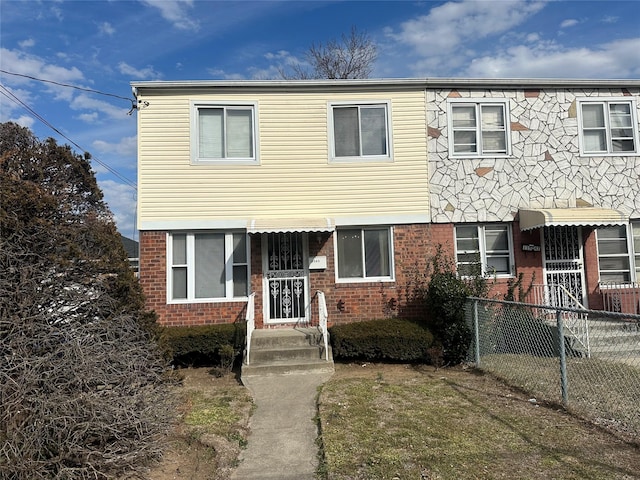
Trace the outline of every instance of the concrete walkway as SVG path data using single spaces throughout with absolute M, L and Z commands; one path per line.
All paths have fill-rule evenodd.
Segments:
M 239 466 L 230 478 L 240 480 L 268 479 L 289 480 L 314 480 L 318 463 L 317 428 L 315 417 L 317 413 L 316 403 L 319 387 L 330 378 L 331 373 L 302 373 L 294 374 L 244 377 L 243 382 L 253 396 L 256 408 L 249 425 L 251 432 L 248 438 L 247 448 L 241 452 Z

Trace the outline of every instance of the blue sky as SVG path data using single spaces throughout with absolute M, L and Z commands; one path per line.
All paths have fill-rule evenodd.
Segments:
M 35 117 L 36 113 L 93 156 L 93 167 L 122 234 L 135 237 L 136 112 L 129 116 L 132 80 L 261 79 L 278 78 L 278 68 L 304 60 L 304 51 L 314 42 L 323 42 L 349 32 L 352 26 L 367 32 L 377 46 L 379 54 L 372 77 L 470 77 L 640 78 L 640 1 L 391 1 L 195 1 L 187 0 L 95 1 L 66 1 L 0 0 L 0 69 L 13 74 L 0 73 L 0 121 L 14 121 L 31 128 L 39 138 L 54 137 L 61 143 L 70 142 Z M 117 96 L 107 96 L 28 79 L 24 75 L 76 86 Z

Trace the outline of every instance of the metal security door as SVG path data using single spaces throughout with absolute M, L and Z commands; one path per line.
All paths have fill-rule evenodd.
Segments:
M 553 287 L 560 286 L 564 292 L 575 299 L 569 303 L 577 302 L 582 305 L 586 303 L 584 271 L 583 266 L 581 232 L 580 227 L 564 226 L 544 227 L 543 235 L 545 279 L 546 291 L 557 291 Z M 555 293 L 550 300 L 553 306 L 570 307 L 575 308 L 579 305 L 567 305 L 566 296 Z
M 265 246 L 264 256 L 265 288 L 265 317 L 267 323 L 289 323 L 308 322 L 307 312 L 308 298 L 308 264 L 303 233 L 290 232 L 288 233 L 272 233 L 266 234 L 263 242 Z

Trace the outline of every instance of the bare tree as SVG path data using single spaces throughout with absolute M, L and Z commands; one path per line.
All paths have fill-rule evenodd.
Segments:
M 374 64 L 377 58 L 377 47 L 373 41 L 366 32 L 360 32 L 354 25 L 349 35 L 343 34 L 340 40 L 332 39 L 325 44 L 321 43 L 311 45 L 305 55 L 309 68 L 302 64 L 294 64 L 290 67 L 291 73 L 281 68 L 280 75 L 285 79 L 361 79 L 370 77 Z

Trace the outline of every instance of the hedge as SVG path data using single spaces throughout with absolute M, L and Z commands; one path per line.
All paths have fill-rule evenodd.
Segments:
M 208 366 L 219 365 L 221 360 L 220 349 L 225 346 L 232 345 L 237 356 L 241 354 L 244 348 L 246 327 L 244 323 L 230 324 L 211 325 L 182 327 L 163 327 L 161 334 L 162 342 L 173 360 L 173 364 L 179 366 Z
M 420 324 L 409 320 L 395 318 L 360 322 L 334 326 L 329 329 L 334 358 L 350 360 L 387 361 L 416 362 L 426 362 L 430 361 L 429 349 L 433 346 L 434 338 L 431 332 Z

